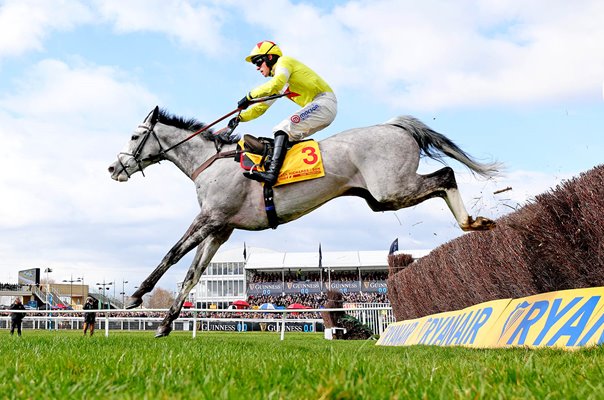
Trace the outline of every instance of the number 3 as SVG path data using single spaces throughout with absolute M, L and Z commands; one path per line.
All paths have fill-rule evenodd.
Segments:
M 307 158 L 303 159 L 303 162 L 310 165 L 315 164 L 318 160 L 318 156 L 314 147 L 306 147 L 301 150 L 301 152 L 307 154 Z

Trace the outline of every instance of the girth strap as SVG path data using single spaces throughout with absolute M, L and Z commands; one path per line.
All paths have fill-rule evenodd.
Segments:
M 264 189 L 263 191 L 264 195 L 265 209 L 270 227 L 275 230 L 279 224 L 273 199 L 273 187 L 264 183 Z
M 209 167 L 215 160 L 223 158 L 233 157 L 237 154 L 237 150 L 232 150 L 230 151 L 224 152 L 220 152 L 215 154 L 198 167 L 198 168 L 192 173 L 191 178 L 194 182 L 195 180 L 199 174 Z

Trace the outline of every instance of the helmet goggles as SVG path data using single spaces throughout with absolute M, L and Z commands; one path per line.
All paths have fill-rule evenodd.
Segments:
M 252 56 L 251 62 L 257 67 L 261 67 L 264 62 L 266 61 L 267 57 L 266 55 L 258 55 L 253 57 Z

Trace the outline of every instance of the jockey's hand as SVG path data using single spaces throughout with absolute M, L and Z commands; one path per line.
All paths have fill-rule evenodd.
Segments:
M 238 116 L 233 118 L 228 122 L 228 128 L 231 128 L 229 129 L 234 130 L 238 125 L 240 121 L 239 117 Z
M 244 110 L 248 108 L 252 103 L 250 99 L 249 100 L 246 94 L 237 104 L 237 107 L 242 110 Z
M 238 142 L 241 138 L 239 134 L 234 132 L 233 129 L 234 128 L 226 127 L 222 129 L 215 133 L 220 139 L 223 143 L 234 143 Z
M 230 130 L 228 137 L 230 143 L 234 143 L 238 142 L 241 138 L 241 134 L 239 132 L 235 132 L 232 130 Z

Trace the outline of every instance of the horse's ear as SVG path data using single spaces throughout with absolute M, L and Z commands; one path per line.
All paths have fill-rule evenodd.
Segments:
M 156 106 L 152 112 L 151 119 L 151 123 L 153 124 L 157 123 L 159 116 L 159 106 Z
M 143 122 L 148 124 L 153 125 L 158 121 L 159 111 L 159 106 L 156 106 L 145 118 Z

